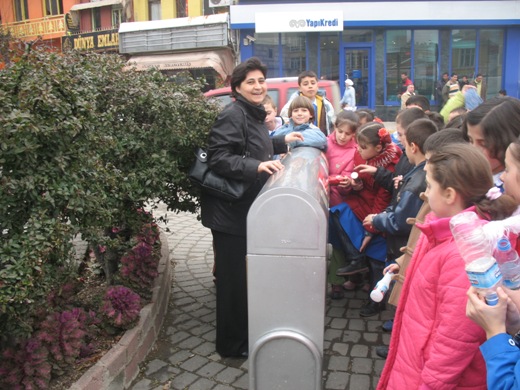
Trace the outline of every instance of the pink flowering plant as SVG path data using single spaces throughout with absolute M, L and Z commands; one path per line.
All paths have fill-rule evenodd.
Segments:
M 107 290 L 101 310 L 101 314 L 106 322 L 111 326 L 115 328 L 127 329 L 132 327 L 136 322 L 138 320 L 141 307 L 140 303 L 141 299 L 140 296 L 127 287 L 121 286 L 112 286 Z

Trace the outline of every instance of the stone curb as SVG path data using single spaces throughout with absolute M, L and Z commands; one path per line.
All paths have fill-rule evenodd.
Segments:
M 139 364 L 144 360 L 154 344 L 159 333 L 165 316 L 170 296 L 171 284 L 171 268 L 169 258 L 168 238 L 161 230 L 160 238 L 161 242 L 161 257 L 158 268 L 159 274 L 155 280 L 152 290 L 152 301 L 141 309 L 139 323 L 133 328 L 127 331 L 115 346 L 110 349 L 98 362 L 87 371 L 68 390 L 95 390 L 126 389 L 139 374 Z

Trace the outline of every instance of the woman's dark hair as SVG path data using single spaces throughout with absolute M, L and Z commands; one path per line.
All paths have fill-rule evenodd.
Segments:
M 256 57 L 252 57 L 241 63 L 235 67 L 231 76 L 231 81 L 230 81 L 232 93 L 236 98 L 237 94 L 236 89 L 246 78 L 248 73 L 252 71 L 257 70 L 261 71 L 265 78 L 267 74 L 267 67 Z
M 473 110 L 468 112 L 462 127 L 463 134 L 469 141 L 468 132 L 468 125 L 474 126 L 479 125 L 482 131 L 486 147 L 491 157 L 496 159 L 505 165 L 505 152 L 508 146 L 520 136 L 520 101 L 514 97 L 495 97 L 490 99 L 483 103 Z
M 460 195 L 464 202 L 464 207 L 476 206 L 478 214 L 487 219 L 498 220 L 511 216 L 518 206 L 515 200 L 509 196 L 504 194 L 492 201 L 486 197 L 487 191 L 494 186 L 491 170 L 488 160 L 480 150 L 469 144 L 455 143 L 457 144 L 446 145 L 431 154 L 427 165 L 434 179 L 442 189 L 452 188 Z

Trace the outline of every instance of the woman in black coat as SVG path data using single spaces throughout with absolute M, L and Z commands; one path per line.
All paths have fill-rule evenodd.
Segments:
M 236 101 L 225 108 L 219 115 L 210 132 L 208 147 L 208 164 L 211 169 L 222 176 L 245 181 L 252 184 L 243 198 L 236 202 L 231 202 L 203 193 L 201 199 L 201 212 L 203 225 L 212 230 L 216 268 L 217 314 L 216 350 L 221 356 L 248 357 L 248 323 L 247 300 L 246 259 L 246 218 L 250 207 L 270 175 L 282 169 L 283 165 L 277 160 L 272 160 L 273 156 L 287 151 L 286 143 L 303 139 L 300 133 L 292 133 L 284 137 L 270 139 L 264 122 L 266 115 L 262 103 L 267 93 L 266 75 L 267 69 L 257 58 L 250 58 L 236 67 L 231 77 L 231 88 Z M 246 135 L 247 131 L 247 156 L 243 155 L 245 149 Z

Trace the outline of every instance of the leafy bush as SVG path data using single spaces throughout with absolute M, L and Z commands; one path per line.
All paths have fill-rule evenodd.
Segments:
M 218 109 L 206 101 L 201 92 L 202 82 L 182 78 L 182 83 L 171 82 L 158 71 L 140 72 L 130 69 L 124 71 L 125 61 L 116 55 L 50 53 L 34 49 L 27 51 L 0 71 L 0 345 L 27 339 L 35 328 L 37 309 L 43 306 L 50 292 L 74 275 L 77 270 L 71 239 L 79 234 L 94 248 L 109 283 L 118 269 L 120 256 L 135 244 L 130 238 L 149 220 L 144 219 L 141 210 L 150 200 L 165 202 L 171 210 L 195 212 L 199 205 L 198 193 L 187 178 L 195 147 L 204 143 Z

